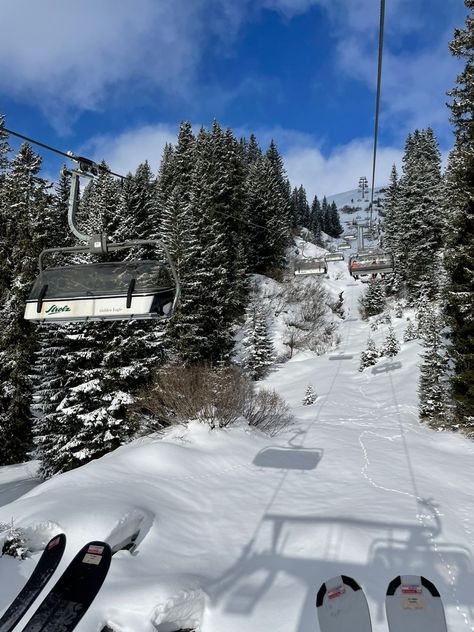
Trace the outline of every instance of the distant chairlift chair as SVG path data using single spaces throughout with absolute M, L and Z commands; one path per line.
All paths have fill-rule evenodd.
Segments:
M 314 258 L 310 259 L 300 260 L 295 262 L 294 275 L 323 275 L 327 274 L 327 264 L 325 258 Z

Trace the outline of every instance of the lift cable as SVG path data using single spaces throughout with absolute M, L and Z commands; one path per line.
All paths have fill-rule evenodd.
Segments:
M 370 209 L 369 227 L 372 228 L 373 205 L 374 197 L 375 176 L 378 134 L 379 122 L 380 99 L 381 89 L 382 68 L 383 52 L 384 26 L 385 14 L 385 0 L 381 0 L 380 9 L 379 43 L 378 54 L 377 87 L 375 120 L 374 135 L 373 157 L 372 178 L 372 183 Z
M 52 152 L 74 161 L 83 161 L 90 164 L 95 164 L 91 160 L 86 158 L 77 156 L 72 152 L 65 152 L 41 142 L 28 137 L 24 135 L 1 126 L 0 130 L 10 135 L 17 137 L 40 147 L 42 147 Z M 252 227 L 260 229 L 268 232 L 269 228 L 244 219 L 234 217 L 231 214 L 216 210 L 214 210 L 213 213 Z M 107 172 L 114 176 L 119 177 L 122 181 L 127 178 L 123 175 L 113 172 L 106 168 L 97 165 L 99 169 Z
M 17 137 L 33 144 L 44 148 L 52 152 L 65 157 L 71 160 L 77 161 L 81 159 L 88 163 L 92 163 L 91 159 L 83 158 L 78 156 L 72 152 L 65 152 L 46 144 L 9 129 L 5 127 L 1 127 L 0 131 L 3 131 L 8 134 Z M 107 172 L 123 180 L 125 178 L 122 174 L 115 173 L 106 168 L 100 167 L 99 164 L 99 169 Z

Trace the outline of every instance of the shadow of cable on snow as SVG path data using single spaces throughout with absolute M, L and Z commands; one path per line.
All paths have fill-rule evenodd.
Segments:
M 233 615 L 250 615 L 273 586 L 279 576 L 283 577 L 286 585 L 293 583 L 304 588 L 304 594 L 295 617 L 299 618 L 291 628 L 295 632 L 314 632 L 316 618 L 315 597 L 321 583 L 331 577 L 342 574 L 353 576 L 363 587 L 373 605 L 371 614 L 374 620 L 383 621 L 385 617 L 384 601 L 387 584 L 398 574 L 420 574 L 434 582 L 441 594 L 444 605 L 463 606 L 469 609 L 472 617 L 474 610 L 474 565 L 471 551 L 459 545 L 441 541 L 440 513 L 428 499 L 420 503 L 420 513 L 429 512 L 436 523 L 427 524 L 355 519 L 344 516 L 291 516 L 268 513 L 263 517 L 261 530 L 244 548 L 235 563 L 220 577 L 204 588 L 211 602 Z M 345 560 L 344 551 L 346 541 L 366 543 L 368 535 L 372 540 L 364 560 L 361 551 L 353 551 Z M 308 528 L 312 529 L 312 539 L 323 548 L 321 557 L 308 558 L 302 552 L 311 548 L 308 538 Z M 293 602 L 285 603 L 280 589 L 272 597 L 272 602 L 279 602 L 282 608 L 293 607 Z M 446 573 L 446 568 L 452 569 L 451 578 Z

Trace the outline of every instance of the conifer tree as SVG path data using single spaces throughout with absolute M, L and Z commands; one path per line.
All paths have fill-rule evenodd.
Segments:
M 322 218 L 321 209 L 321 205 L 316 194 L 311 205 L 310 216 L 310 225 L 309 227 L 313 234 L 314 238 L 317 243 L 321 243 Z
M 400 201 L 400 195 L 397 168 L 393 163 L 389 181 L 389 185 L 386 190 L 384 200 L 384 210 L 385 214 L 384 231 L 384 244 L 392 253 L 394 260 L 394 275 L 399 279 L 399 269 L 402 256 L 400 249 L 403 238 L 403 229 L 400 217 L 400 211 L 399 207 Z
M 273 346 L 269 336 L 266 317 L 262 309 L 261 309 L 254 300 L 247 309 L 246 321 L 244 327 L 244 337 L 242 343 L 245 350 L 244 365 L 245 369 L 254 380 L 262 379 L 266 374 L 273 361 L 274 357 Z
M 442 323 L 440 318 L 431 307 L 429 311 L 425 316 L 425 326 L 422 337 L 422 343 L 424 348 L 420 370 L 419 393 L 419 413 L 421 418 L 435 425 L 446 424 L 447 405 L 449 393 L 449 388 L 447 376 L 447 358 L 442 336 Z
M 310 384 L 308 384 L 302 403 L 304 406 L 311 405 L 317 400 L 317 395 L 312 385 Z
M 454 126 L 455 146 L 450 156 L 447 174 L 447 189 L 446 200 L 444 205 L 450 217 L 446 261 L 448 280 L 446 291 L 446 310 L 450 333 L 450 356 L 454 365 L 453 394 L 456 407 L 456 422 L 471 432 L 474 425 L 474 378 L 473 359 L 474 337 L 474 130 L 472 122 L 474 118 L 474 0 L 465 0 L 465 5 L 469 11 L 464 28 L 455 29 L 454 36 L 449 46 L 451 53 L 464 62 L 464 67 L 457 79 L 456 85 L 450 93 L 452 100 L 449 106 L 451 110 L 451 121 Z
M 362 315 L 363 318 L 367 318 L 378 314 L 382 312 L 386 304 L 385 289 L 384 285 L 374 280 L 372 280 L 368 285 L 367 289 L 364 295 L 362 295 L 359 302 Z
M 6 224 L 4 228 L 9 254 L 8 279 L 0 311 L 0 429 L 2 433 L 2 441 L 0 445 L 0 465 L 18 463 L 26 459 L 32 446 L 32 421 L 30 409 L 32 394 L 31 368 L 36 347 L 35 329 L 31 322 L 24 320 L 23 316 L 26 299 L 36 274 L 37 258 L 44 245 L 45 235 L 49 224 L 48 217 L 49 198 L 46 192 L 45 182 L 37 177 L 41 163 L 40 158 L 28 144 L 23 144 L 11 164 L 11 168 L 5 177 L 3 202 L 5 207 Z
M 321 205 L 321 230 L 328 235 L 330 234 L 329 231 L 331 230 L 330 219 L 330 208 L 326 196 L 324 196 Z
M 432 130 L 428 128 L 427 130 L 417 130 L 407 138 L 403 166 L 403 175 L 399 182 L 399 201 L 396 226 L 399 234 L 395 239 L 399 273 L 404 282 L 409 300 L 416 301 L 424 293 L 433 299 L 438 293 L 438 284 L 439 254 L 443 241 L 443 222 L 439 210 L 443 189 L 440 154 L 437 142 Z
M 5 194 L 5 187 L 6 173 L 9 166 L 9 156 L 10 148 L 8 142 L 8 135 L 3 131 L 4 123 L 4 117 L 0 114 L 0 308 L 5 300 L 5 295 L 9 282 L 9 255 L 10 247 L 8 243 L 8 234 L 7 232 L 8 218 L 7 214 L 8 204 Z
M 367 367 L 375 365 L 381 354 L 381 353 L 377 348 L 373 339 L 370 336 L 367 341 L 367 345 L 365 350 L 361 352 L 360 358 L 360 362 L 359 371 L 363 371 Z
M 403 341 L 405 342 L 409 342 L 418 338 L 418 333 L 417 328 L 412 320 L 409 320 L 403 336 Z
M 262 273 L 267 272 L 273 268 L 282 268 L 285 264 L 285 253 L 288 240 L 289 230 L 286 201 L 282 198 L 280 185 L 275 175 L 274 170 L 268 158 L 264 157 L 251 166 L 248 173 L 246 198 L 248 210 L 247 214 L 250 221 L 251 247 L 250 258 L 252 271 Z
M 278 150 L 274 141 L 272 140 L 268 149 L 265 155 L 269 162 L 272 168 L 280 191 L 281 207 L 280 211 L 281 215 L 285 220 L 287 231 L 289 232 L 291 221 L 291 213 L 290 190 L 289 183 L 284 166 L 283 160 Z M 304 191 L 304 199 L 307 206 L 306 198 L 306 194 Z
M 384 342 L 383 351 L 383 355 L 391 358 L 397 355 L 400 350 L 400 344 L 397 338 L 393 327 L 389 324 L 387 335 Z

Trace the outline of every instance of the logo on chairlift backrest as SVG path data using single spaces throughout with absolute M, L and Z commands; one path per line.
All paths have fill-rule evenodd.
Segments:
M 47 314 L 57 314 L 71 311 L 70 307 L 66 305 L 59 307 L 55 305 L 51 305 L 45 312 Z

